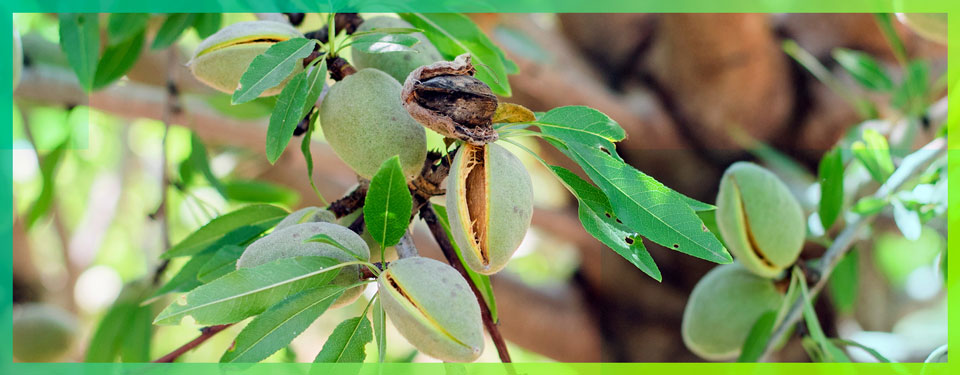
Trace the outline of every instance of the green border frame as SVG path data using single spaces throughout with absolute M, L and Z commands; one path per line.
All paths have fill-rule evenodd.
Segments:
M 0 321 L 0 344 L 0 374 L 193 374 L 224 373 L 260 374 L 328 374 L 335 373 L 364 374 L 445 374 L 449 373 L 476 374 L 587 374 L 600 373 L 611 374 L 658 373 L 682 374 L 831 374 L 960 374 L 960 359 L 955 358 L 946 364 L 763 364 L 667 363 L 594 364 L 533 363 L 506 365 L 493 363 L 459 364 L 370 364 L 356 365 L 302 364 L 92 364 L 79 363 L 39 364 L 12 363 L 11 319 L 12 171 L 12 112 L 12 91 L 5 88 L 0 97 L 0 117 L 3 121 L 0 143 L 0 196 L 9 197 L 0 201 L 0 250 Z M 150 12 L 159 13 L 182 12 L 325 12 L 332 9 L 339 11 L 386 12 L 403 11 L 432 12 L 672 12 L 723 13 L 745 12 L 764 13 L 863 13 L 916 12 L 949 13 L 948 18 L 960 17 L 960 0 L 636 0 L 477 0 L 462 2 L 431 0 L 398 1 L 394 0 L 365 1 L 361 0 L 296 0 L 289 3 L 278 0 L 170 0 L 153 1 L 132 0 L 13 0 L 0 3 L 0 30 L 12 30 L 12 13 L 29 12 Z M 960 332 L 960 274 L 960 256 L 948 257 L 948 315 L 949 332 Z M 960 111 L 948 111 L 948 176 L 951 185 L 960 184 Z M 948 93 L 957 89 L 960 76 L 960 22 L 950 22 L 948 28 Z M 948 210 L 948 249 L 960 250 L 960 236 L 949 236 L 960 228 L 960 210 Z M 0 71 L 11 71 L 11 38 L 0 38 Z M 960 198 L 960 187 L 949 190 L 949 206 L 956 207 Z M 960 348 L 960 334 L 949 335 L 949 347 Z M 960 96 L 954 95 L 949 98 L 949 107 L 960 108 Z

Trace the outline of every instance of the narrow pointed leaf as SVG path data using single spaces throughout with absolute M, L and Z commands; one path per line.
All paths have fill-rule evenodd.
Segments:
M 311 149 L 312 135 L 317 125 L 316 120 L 318 116 L 318 111 L 312 112 L 308 121 L 308 127 L 306 132 L 303 136 L 301 143 L 301 152 L 304 157 L 306 163 L 307 175 L 311 188 L 317 196 L 322 198 L 322 195 L 316 186 L 313 177 L 313 161 Z
M 240 87 L 232 94 L 232 103 L 239 104 L 253 100 L 266 90 L 275 87 L 288 77 L 300 60 L 310 55 L 316 45 L 316 41 L 303 38 L 295 38 L 274 44 L 263 53 L 254 59 L 240 79 Z
M 271 205 L 259 204 L 244 207 L 232 212 L 225 214 L 214 219 L 191 234 L 179 243 L 160 256 L 165 259 L 196 254 L 211 246 L 217 245 L 238 244 L 257 236 L 273 226 L 289 213 L 285 209 Z M 235 238 L 230 238 L 232 233 Z
M 412 210 L 412 200 L 398 156 L 394 156 L 383 163 L 378 171 L 371 180 L 364 204 L 363 210 L 364 218 L 368 231 L 375 240 L 384 247 L 392 246 L 398 243 L 408 227 Z
M 322 287 L 311 289 L 292 295 L 276 305 L 271 307 L 256 317 L 238 334 L 234 346 L 221 357 L 220 362 L 259 362 L 285 347 L 305 330 L 333 304 L 346 288 L 337 286 L 328 285 Z
M 225 198 L 227 198 L 225 190 L 222 184 L 212 171 L 212 170 L 209 164 L 209 156 L 205 145 L 196 133 L 191 133 L 191 152 L 188 158 L 188 161 L 194 170 L 200 172 L 208 183 L 213 187 Z
M 832 54 L 835 60 L 862 86 L 870 90 L 879 91 L 887 91 L 892 90 L 894 86 L 892 81 L 883 69 L 878 61 L 868 54 L 858 51 L 851 50 L 843 48 L 838 48 L 833 50 Z
M 201 14 L 196 14 L 193 26 L 200 38 L 207 38 L 219 30 L 222 22 L 222 17 L 221 13 L 199 13 Z
M 199 324 L 208 325 L 233 323 L 261 313 L 293 294 L 306 290 L 323 286 L 330 282 L 339 273 L 339 268 L 330 268 L 339 263 L 336 259 L 324 257 L 295 257 L 281 259 L 255 267 L 239 269 L 200 287 L 181 297 L 161 312 L 154 322 L 156 324 L 178 324 L 185 316 L 190 316 Z
M 308 87 L 303 109 L 301 113 L 301 117 L 306 117 L 317 103 L 316 103 L 324 88 L 327 75 L 327 67 L 325 63 L 322 63 L 323 59 L 321 55 L 321 57 L 316 58 L 322 62 L 314 66 L 307 78 Z
M 42 217 L 48 213 L 53 204 L 56 188 L 56 173 L 70 143 L 70 138 L 68 137 L 61 142 L 56 148 L 46 154 L 39 166 L 41 175 L 42 186 L 39 195 L 31 206 L 26 216 L 25 227 L 29 229 Z
M 95 75 L 93 85 L 93 89 L 99 89 L 105 87 L 125 75 L 129 69 L 133 67 L 140 55 L 145 37 L 145 31 L 141 32 L 118 43 L 110 46 L 104 51 L 103 55 L 98 64 Z
M 324 344 L 314 361 L 316 363 L 362 363 L 366 356 L 365 346 L 373 340 L 372 330 L 370 321 L 364 316 L 347 319 L 337 326 Z
M 281 92 L 270 118 L 266 139 L 266 156 L 271 164 L 275 163 L 282 154 L 293 135 L 294 130 L 303 117 L 304 105 L 309 88 L 306 79 L 306 72 L 301 72 L 289 81 Z
M 350 47 L 369 53 L 385 53 L 392 52 L 411 51 L 410 47 L 418 43 L 419 39 L 410 35 L 379 33 L 371 33 L 355 37 L 349 43 Z
M 736 362 L 757 362 L 763 354 L 773 330 L 777 315 L 776 311 L 771 310 L 761 315 L 750 330 L 742 348 L 741 353 Z
M 844 169 L 841 149 L 835 148 L 824 155 L 819 164 L 818 173 L 821 195 L 818 212 L 821 223 L 825 230 L 829 230 L 839 215 L 843 205 L 844 193 Z
M 107 29 L 109 44 L 114 45 L 121 43 L 145 30 L 150 17 L 148 13 L 111 13 L 109 17 Z
M 60 45 L 66 56 L 67 60 L 75 73 L 81 87 L 88 91 L 92 88 L 94 78 L 100 53 L 99 15 L 94 13 L 90 14 L 65 13 L 59 15 L 59 35 Z
M 374 303 L 372 312 L 373 316 L 373 326 L 374 334 L 378 350 L 378 361 L 381 363 L 385 362 L 386 350 L 386 316 L 378 297 Z
M 234 245 L 227 245 L 220 248 L 197 272 L 197 279 L 202 283 L 206 283 L 212 281 L 233 271 L 236 269 L 236 262 L 245 250 L 245 247 Z
M 183 32 L 194 23 L 195 13 L 173 13 L 168 15 L 158 31 L 151 47 L 154 50 L 168 47 L 178 40 Z

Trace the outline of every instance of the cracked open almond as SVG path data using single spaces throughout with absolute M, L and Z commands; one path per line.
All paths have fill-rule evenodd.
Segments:
M 737 260 L 753 273 L 766 277 L 775 277 L 796 261 L 802 248 L 806 231 L 804 216 L 799 203 L 784 183 L 773 173 L 755 164 L 747 162 L 739 162 L 730 166 L 723 175 L 720 185 L 716 206 L 717 224 L 729 250 Z
M 481 314 L 477 299 L 467 283 L 459 273 L 446 263 L 424 257 L 410 257 L 391 262 L 378 278 L 378 283 L 383 309 L 399 332 L 414 346 L 423 353 L 441 360 L 455 362 L 472 362 L 483 352 L 484 342 Z
M 482 274 L 493 274 L 504 268 L 523 239 L 529 227 L 533 210 L 533 191 L 530 177 L 520 160 L 509 151 L 496 144 L 477 146 L 465 143 L 457 153 L 452 164 L 447 184 L 446 202 L 451 232 L 466 262 L 471 269 Z
M 199 44 L 192 59 L 187 64 L 195 78 L 215 89 L 227 93 L 233 93 L 237 88 L 241 77 L 255 57 L 261 54 L 274 44 L 294 38 L 304 37 L 301 33 L 287 24 L 270 21 L 248 21 L 231 24 L 205 39 Z M 264 91 L 260 96 L 269 96 L 279 94 L 287 81 Z M 294 71 L 288 76 L 287 80 L 303 70 L 302 64 L 296 64 Z

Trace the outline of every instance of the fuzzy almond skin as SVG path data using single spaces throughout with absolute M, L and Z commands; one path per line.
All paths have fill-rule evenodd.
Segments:
M 76 318 L 68 312 L 52 305 L 37 303 L 28 303 L 14 308 L 11 335 L 13 345 L 12 350 L 14 358 L 24 362 L 53 362 L 59 360 L 68 352 L 75 341 L 78 329 Z
M 320 118 L 324 136 L 336 154 L 360 176 L 369 179 L 376 173 L 383 162 L 395 155 L 399 155 L 404 174 L 410 179 L 419 174 L 426 157 L 426 133 L 423 127 L 411 117 L 402 106 L 400 100 L 401 85 L 397 81 L 382 71 L 368 68 L 348 76 L 332 86 L 321 104 Z
M 426 37 L 423 33 L 408 34 L 417 38 L 420 42 L 411 47 L 411 51 L 402 51 L 378 53 L 367 53 L 356 48 L 352 48 L 352 62 L 357 69 L 369 68 L 376 68 L 392 76 L 399 82 L 404 82 L 409 74 L 418 67 L 431 64 L 444 59 L 436 48 Z M 365 20 L 358 29 L 357 32 L 368 31 L 377 28 L 414 28 L 411 24 L 401 19 L 383 16 L 379 16 Z
M 337 220 L 333 213 L 325 209 L 318 207 L 305 207 L 290 214 L 279 222 L 275 227 L 273 231 L 278 231 L 297 224 L 312 222 L 316 222 L 337 223 Z
M 505 267 L 523 239 L 530 225 L 533 209 L 533 189 L 529 174 L 518 158 L 509 151 L 498 145 L 491 143 L 483 146 L 464 145 L 453 161 L 448 179 L 446 199 L 451 232 L 469 267 L 476 272 L 488 275 L 496 273 Z M 488 211 L 486 224 L 488 229 L 487 241 L 489 262 L 485 264 L 480 257 L 480 250 L 472 239 L 471 222 L 467 208 L 466 187 L 464 183 L 467 159 L 467 148 L 486 147 L 484 168 L 487 184 L 486 190 Z
M 377 278 L 383 307 L 393 324 L 404 337 L 421 352 L 444 361 L 459 362 L 473 362 L 483 352 L 484 340 L 480 309 L 476 298 L 461 275 L 449 265 L 436 260 L 420 257 L 410 257 L 395 261 Z
M 280 259 L 301 256 L 321 256 L 330 257 L 344 262 L 360 260 L 368 261 L 370 255 L 368 247 L 361 237 L 346 228 L 335 224 L 323 222 L 312 222 L 294 225 L 275 231 L 259 239 L 247 247 L 237 262 L 237 268 L 254 267 Z M 354 284 L 359 281 L 359 266 L 347 266 L 342 269 L 332 283 L 338 285 L 345 286 Z M 331 308 L 340 307 L 355 301 L 363 291 L 362 285 L 347 290 L 332 304 Z M 303 242 L 320 233 L 326 234 L 354 253 L 350 255 L 341 249 L 329 244 L 314 242 Z
M 255 57 L 266 51 L 275 42 L 238 43 L 260 36 L 278 39 L 282 41 L 303 36 L 300 32 L 288 25 L 282 23 L 270 21 L 247 21 L 229 25 L 202 41 L 195 51 L 193 58 L 188 62 L 188 66 L 195 77 L 202 82 L 213 88 L 225 93 L 233 93 L 237 88 L 241 77 Z M 293 71 L 286 80 L 274 87 L 264 91 L 260 96 L 270 96 L 279 94 L 287 81 L 303 69 L 302 64 L 297 63 Z
M 759 317 L 767 311 L 778 309 L 784 297 L 776 289 L 772 281 L 755 275 L 737 263 L 718 265 L 705 275 L 696 285 L 689 298 L 684 312 L 681 329 L 684 343 L 693 353 L 707 360 L 719 361 L 733 359 L 739 356 L 743 344 L 751 328 Z
M 771 172 L 755 164 L 747 162 L 737 162 L 730 166 L 723 175 L 719 189 L 717 200 L 717 225 L 732 255 L 752 272 L 765 277 L 776 277 L 787 267 L 797 260 L 805 239 L 806 227 L 803 211 L 799 203 L 782 181 Z

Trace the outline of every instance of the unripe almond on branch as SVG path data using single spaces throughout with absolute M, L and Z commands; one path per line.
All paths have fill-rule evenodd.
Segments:
M 522 241 L 530 225 L 533 209 L 533 191 L 530 176 L 519 159 L 503 147 L 492 143 L 480 146 L 464 144 L 457 153 L 451 166 L 447 184 L 446 200 L 451 232 L 469 267 L 480 274 L 493 274 L 504 268 Z
M 392 76 L 400 82 L 404 82 L 410 72 L 422 66 L 443 60 L 442 56 L 434 45 L 428 40 L 424 34 L 420 32 L 409 34 L 420 41 L 409 49 L 411 50 L 370 53 L 358 48 L 352 48 L 352 57 L 351 61 L 357 69 L 370 68 L 376 68 Z M 358 28 L 356 32 L 373 31 L 378 28 L 414 28 L 411 24 L 401 19 L 383 16 L 366 19 Z
M 707 360 L 730 360 L 738 356 L 750 330 L 758 319 L 768 311 L 777 309 L 781 304 L 783 297 L 771 280 L 754 275 L 737 263 L 716 266 L 697 283 L 688 300 L 684 312 L 681 329 L 682 337 L 685 344 L 693 353 Z
M 239 80 L 255 57 L 263 53 L 274 44 L 294 38 L 302 38 L 302 34 L 288 24 L 270 21 L 246 21 L 229 25 L 202 41 L 196 49 L 193 57 L 188 63 L 190 70 L 197 79 L 211 87 L 225 93 L 232 93 L 238 88 Z M 261 96 L 270 96 L 279 94 L 287 81 L 262 92 Z M 303 70 L 302 64 L 296 64 L 293 72 L 288 76 L 287 80 Z
M 465 141 L 474 145 L 480 145 L 496 141 L 498 136 L 491 123 L 498 106 L 498 100 L 487 85 L 474 77 L 476 71 L 471 62 L 469 53 L 458 56 L 454 61 L 442 61 L 416 69 L 407 77 L 401 94 L 404 108 L 418 121 L 425 126 L 446 137 Z
M 283 219 L 275 226 L 274 231 L 278 231 L 285 228 L 298 224 L 313 222 L 337 223 L 337 219 L 333 213 L 323 208 L 317 207 L 305 207 L 290 214 Z
M 371 179 L 385 160 L 398 154 L 405 175 L 409 179 L 420 173 L 426 157 L 426 132 L 402 107 L 399 100 L 401 88 L 397 81 L 382 71 L 367 68 L 350 75 L 332 86 L 321 104 L 320 121 L 324 136 L 336 154 L 361 177 Z
M 410 257 L 391 262 L 388 268 L 379 275 L 378 284 L 383 308 L 396 328 L 412 345 L 425 354 L 445 361 L 458 362 L 470 362 L 476 360 L 482 352 L 484 344 L 480 307 L 466 280 L 451 266 L 436 260 L 420 257 Z
M 273 232 L 259 239 L 248 246 L 237 261 L 237 268 L 254 267 L 280 259 L 301 256 L 321 256 L 333 258 L 345 262 L 361 260 L 368 261 L 370 256 L 368 246 L 361 237 L 343 226 L 324 222 L 313 222 L 293 225 Z M 331 284 L 342 286 L 347 286 L 355 284 L 360 281 L 360 271 L 359 266 L 353 265 L 342 268 Z M 330 306 L 334 308 L 343 306 L 356 300 L 363 290 L 362 285 L 347 290 Z M 317 234 L 325 234 L 344 247 L 347 251 L 332 244 L 306 241 Z
M 773 173 L 755 164 L 747 162 L 738 162 L 728 167 L 721 180 L 717 201 L 716 215 L 718 228 L 733 256 L 749 270 L 763 277 L 775 277 L 796 261 L 802 248 L 806 232 L 805 220 L 801 206 L 785 184 Z

